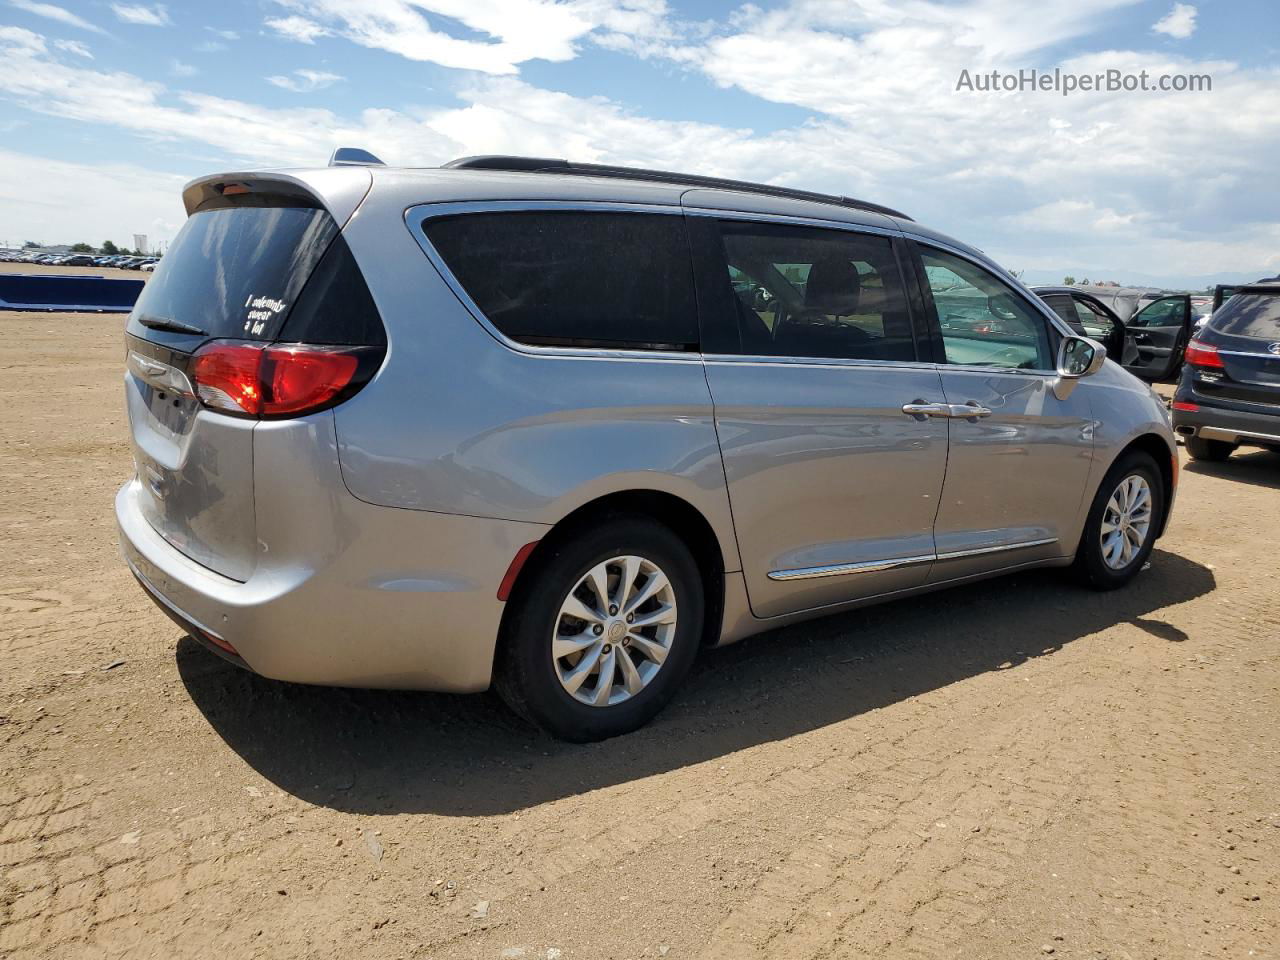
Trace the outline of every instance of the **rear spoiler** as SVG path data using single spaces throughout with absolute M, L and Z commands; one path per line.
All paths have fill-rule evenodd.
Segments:
M 326 209 L 340 227 L 345 225 L 368 193 L 373 179 L 369 167 L 362 165 L 341 165 L 332 167 L 286 173 L 253 171 L 222 173 L 199 178 L 188 183 L 182 191 L 183 202 L 188 216 L 204 211 L 239 206 L 299 206 Z

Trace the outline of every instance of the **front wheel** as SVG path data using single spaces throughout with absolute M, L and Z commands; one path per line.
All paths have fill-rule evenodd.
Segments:
M 704 604 L 702 583 L 696 562 L 685 544 L 667 527 L 645 517 L 617 517 L 557 540 L 531 559 L 538 564 L 519 585 L 505 620 L 495 679 L 496 690 L 514 711 L 561 739 L 584 742 L 625 734 L 645 724 L 665 706 L 693 663 L 702 633 Z
M 1162 479 L 1153 459 L 1144 452 L 1135 451 L 1125 456 L 1112 467 L 1099 487 L 1090 509 L 1075 561 L 1075 569 L 1089 585 L 1102 590 L 1115 589 L 1128 583 L 1141 569 L 1152 551 L 1159 521 L 1163 514 L 1165 492 Z

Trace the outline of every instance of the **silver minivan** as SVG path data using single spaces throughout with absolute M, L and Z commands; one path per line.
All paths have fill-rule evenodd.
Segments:
M 232 173 L 197 179 L 183 192 L 189 217 L 128 318 L 125 387 L 136 470 L 115 501 L 124 557 L 146 592 L 192 636 L 218 654 L 267 677 L 304 683 L 450 691 L 497 689 L 516 711 L 561 738 L 591 741 L 641 726 L 671 698 L 699 650 L 814 616 L 1033 567 L 1070 566 L 1096 588 L 1120 587 L 1141 570 L 1170 516 L 1179 465 L 1167 413 L 1157 397 L 981 252 L 873 203 L 735 181 L 520 157 L 473 157 L 433 169 L 396 169 L 337 157 L 331 167 L 290 173 Z

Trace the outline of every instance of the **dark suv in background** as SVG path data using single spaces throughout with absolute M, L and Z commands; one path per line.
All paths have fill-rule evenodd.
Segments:
M 1175 432 L 1183 437 L 1192 458 L 1223 461 L 1239 446 L 1256 446 L 1280 451 L 1280 280 L 1270 280 L 1241 287 L 1217 310 L 1187 346 L 1185 365 L 1172 407 Z

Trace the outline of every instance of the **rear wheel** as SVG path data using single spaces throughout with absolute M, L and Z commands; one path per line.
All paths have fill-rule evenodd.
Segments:
M 499 694 L 516 712 L 561 739 L 589 742 L 627 733 L 645 724 L 666 705 L 694 661 L 702 631 L 704 604 L 701 578 L 691 552 L 670 529 L 646 517 L 621 516 L 550 543 L 518 587 L 505 621 L 494 683 Z
M 1186 448 L 1192 459 L 1216 462 L 1221 462 L 1227 460 L 1235 450 L 1237 446 L 1227 441 L 1213 440 L 1198 437 L 1188 437 L 1185 441 Z
M 1158 523 L 1163 514 L 1165 493 L 1161 476 L 1152 458 L 1146 453 L 1135 451 L 1122 457 L 1109 471 L 1095 494 L 1075 560 L 1076 571 L 1089 584 L 1098 589 L 1115 589 L 1128 583 L 1142 568 L 1153 548 Z

